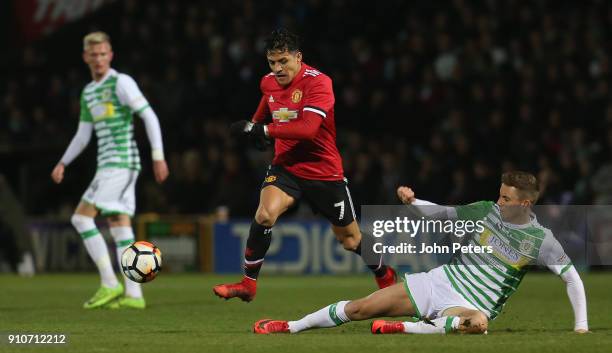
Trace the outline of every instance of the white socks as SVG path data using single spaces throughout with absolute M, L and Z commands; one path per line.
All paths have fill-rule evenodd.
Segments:
M 117 260 L 119 264 L 119 268 L 121 268 L 121 257 L 124 250 L 126 249 L 135 241 L 133 231 L 131 227 L 111 227 L 110 232 L 116 244 L 116 248 Z M 142 298 L 143 294 L 142 293 L 141 284 L 133 281 L 129 279 L 124 275 L 123 275 L 125 283 L 125 295 L 129 297 L 136 298 Z
M 350 321 L 344 310 L 345 307 L 350 301 L 342 301 L 331 305 L 330 305 L 315 312 L 307 315 L 301 319 L 296 321 L 289 321 L 288 323 L 290 332 L 295 333 L 312 328 L 317 328 L 334 327 Z
M 350 321 L 345 312 L 345 307 L 350 301 L 343 301 L 327 306 L 313 313 L 306 315 L 301 320 L 287 322 L 291 333 L 296 333 L 313 328 L 325 328 L 338 326 Z M 419 334 L 442 334 L 451 333 L 457 331 L 460 323 L 460 317 L 452 316 L 445 316 L 430 321 L 408 322 L 403 322 L 404 330 L 405 333 Z
M 450 333 L 456 331 L 459 325 L 460 321 L 459 317 L 450 316 L 446 316 L 435 319 L 428 322 L 423 321 L 413 322 L 403 322 L 404 328 L 404 333 L 421 334 L 441 334 Z
M 119 284 L 111 263 L 107 246 L 104 239 L 96 226 L 93 218 L 77 214 L 74 214 L 71 218 L 71 222 L 83 240 L 87 251 L 97 267 L 101 277 L 101 282 L 102 286 L 112 288 L 118 286 Z

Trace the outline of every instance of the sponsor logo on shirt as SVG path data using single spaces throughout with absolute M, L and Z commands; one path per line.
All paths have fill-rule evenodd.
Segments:
M 100 103 L 94 106 L 90 110 L 94 121 L 97 121 L 109 118 L 114 116 L 115 114 L 115 110 L 113 104 L 110 102 L 106 102 L 104 103 Z
M 276 176 L 272 175 L 265 177 L 265 182 L 267 183 L 271 183 L 275 181 L 277 178 Z
M 512 264 L 517 264 L 521 259 L 521 255 L 514 249 L 511 246 L 495 235 L 491 235 L 488 241 L 489 245 L 493 247 L 494 251 L 499 254 L 506 258 Z
M 292 120 L 297 118 L 298 112 L 299 111 L 294 110 L 290 110 L 287 108 L 281 108 L 278 110 L 272 112 L 273 119 L 280 121 L 278 122 L 288 122 Z

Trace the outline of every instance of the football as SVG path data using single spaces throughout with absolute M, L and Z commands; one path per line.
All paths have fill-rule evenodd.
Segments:
M 122 254 L 121 263 L 122 270 L 126 277 L 133 281 L 141 283 L 152 281 L 161 270 L 162 266 L 161 251 L 154 244 L 144 241 L 138 241 L 129 246 Z

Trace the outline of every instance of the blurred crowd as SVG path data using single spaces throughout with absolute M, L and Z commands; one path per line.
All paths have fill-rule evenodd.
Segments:
M 338 142 L 353 198 L 357 204 L 396 204 L 395 189 L 399 184 L 411 185 L 418 197 L 440 203 L 456 204 L 497 197 L 501 171 L 516 169 L 531 171 L 541 179 L 542 203 L 579 204 L 612 203 L 612 133 L 611 70 L 612 8 L 607 1 L 417 1 L 385 0 L 374 3 L 336 0 L 266 2 L 235 0 L 219 2 L 164 0 L 139 1 L 131 0 L 115 3 L 87 19 L 34 44 L 20 46 L 0 60 L 6 77 L 0 83 L 0 160 L 29 214 L 43 215 L 70 212 L 95 172 L 95 152 L 93 146 L 68 169 L 64 185 L 53 186 L 48 175 L 77 129 L 80 91 L 91 78 L 81 59 L 82 36 L 91 30 L 106 30 L 111 36 L 115 53 L 114 67 L 134 77 L 160 118 L 172 177 L 164 186 L 156 185 L 151 176 L 148 144 L 141 123 L 136 119 L 138 140 L 145 164 L 138 185 L 138 212 L 202 213 L 222 211 L 236 217 L 252 217 L 258 200 L 258 188 L 272 155 L 254 151 L 229 139 L 228 126 L 234 120 L 250 118 L 260 98 L 259 79 L 268 72 L 262 40 L 276 27 L 286 27 L 302 36 L 304 61 L 333 77 Z

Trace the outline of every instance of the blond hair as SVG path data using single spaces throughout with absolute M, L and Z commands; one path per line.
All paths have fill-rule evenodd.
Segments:
M 532 174 L 527 172 L 519 171 L 510 171 L 503 174 L 501 178 L 501 182 L 505 185 L 515 187 L 518 191 L 519 197 L 532 201 L 532 203 L 536 203 L 539 197 L 539 188 L 537 178 Z
M 108 43 L 110 47 L 111 46 L 110 37 L 104 32 L 100 31 L 96 31 L 88 34 L 83 38 L 83 49 L 86 50 L 89 46 L 98 44 L 103 43 Z

